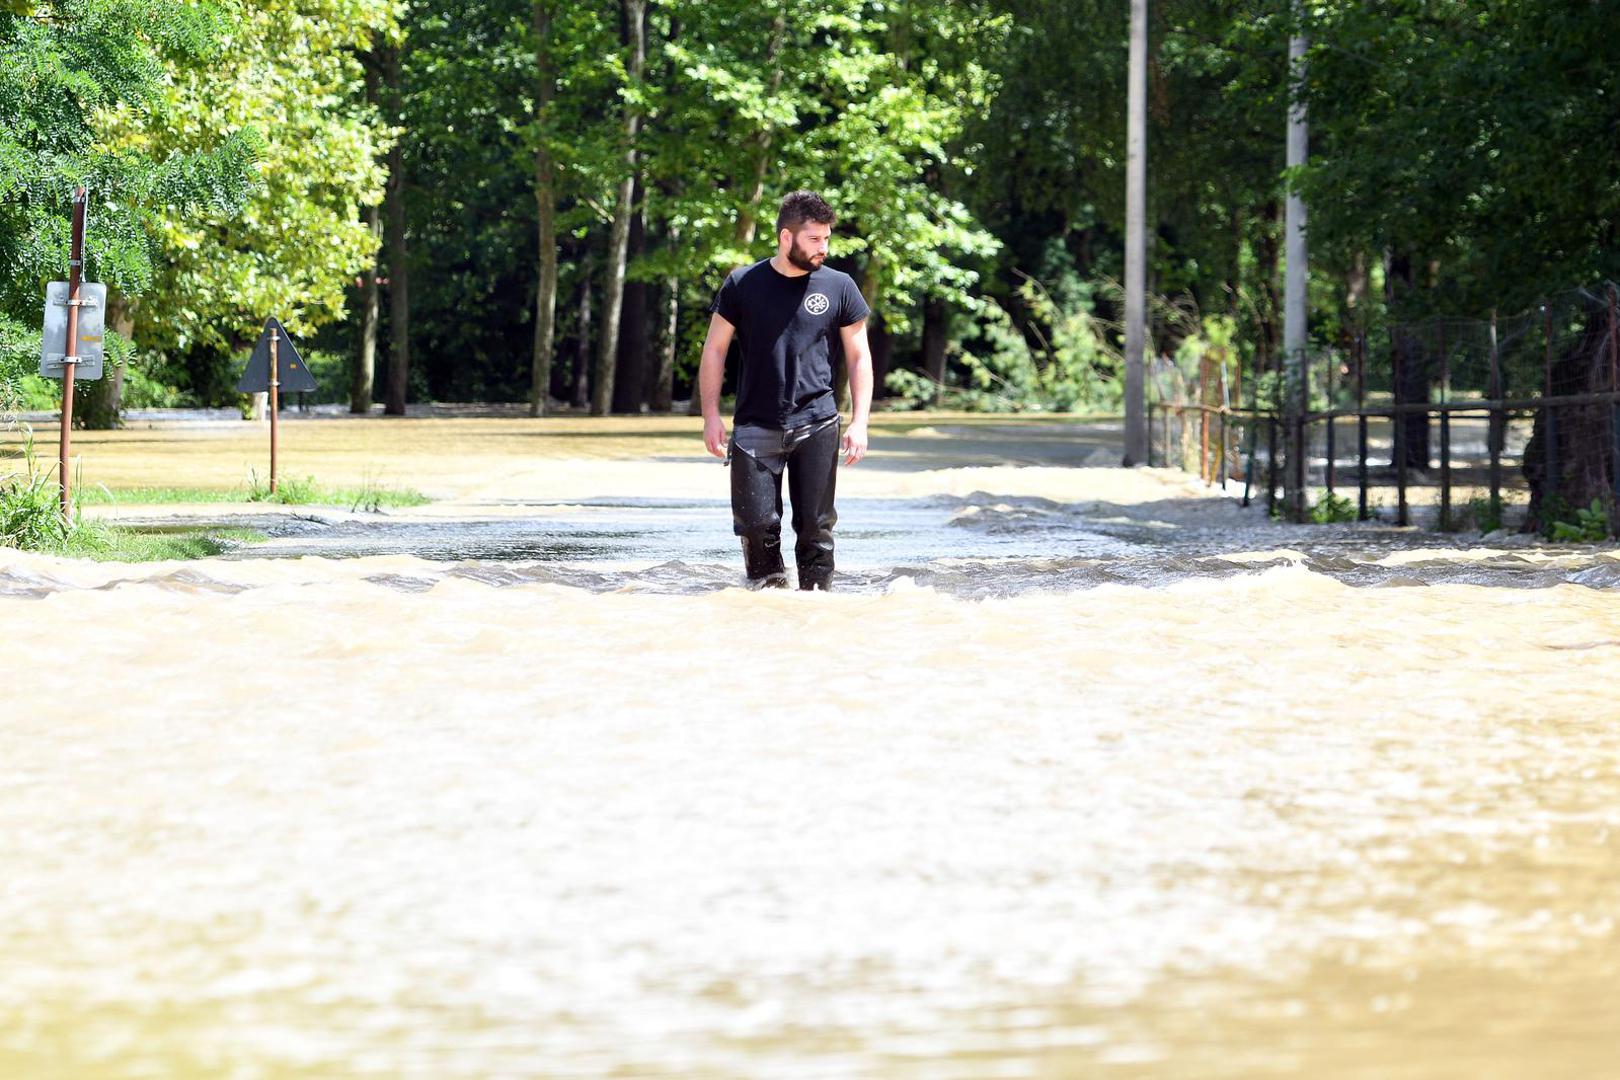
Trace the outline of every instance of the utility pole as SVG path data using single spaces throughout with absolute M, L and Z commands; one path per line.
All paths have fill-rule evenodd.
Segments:
M 1146 464 L 1149 453 L 1149 436 L 1146 419 L 1145 380 L 1146 311 L 1145 294 L 1146 113 L 1148 0 L 1131 0 L 1128 94 L 1125 284 L 1125 451 L 1122 465 L 1129 466 Z
M 1287 365 L 1285 415 L 1291 415 L 1285 501 L 1287 515 L 1295 522 L 1305 521 L 1306 448 L 1305 419 L 1309 409 L 1307 342 L 1307 207 L 1301 196 L 1291 187 L 1287 195 L 1285 214 L 1285 252 L 1284 351 Z M 1307 40 L 1297 25 L 1289 43 L 1289 112 L 1285 163 L 1291 171 L 1304 165 L 1308 156 L 1308 133 L 1304 83 Z M 1302 18 L 1302 8 L 1297 3 L 1293 9 L 1296 20 Z

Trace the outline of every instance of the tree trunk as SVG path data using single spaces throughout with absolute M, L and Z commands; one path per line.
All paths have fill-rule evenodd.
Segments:
M 624 285 L 620 323 L 621 327 L 612 410 L 619 413 L 639 413 L 644 403 L 649 364 L 648 284 L 643 281 L 627 280 Z M 641 180 L 638 176 L 635 183 L 627 253 L 627 266 L 645 253 L 645 230 L 644 193 Z
M 121 410 L 125 371 L 123 364 L 104 363 L 103 378 L 89 383 L 84 394 L 75 394 L 75 406 L 81 427 L 92 430 L 110 430 L 122 427 Z M 109 292 L 104 321 L 106 329 L 113 331 L 126 340 L 132 340 L 134 325 L 132 303 L 117 294 Z
M 410 350 L 409 268 L 406 229 L 406 182 L 402 143 L 397 141 L 388 153 L 387 210 L 387 225 L 389 248 L 389 290 L 390 346 L 385 404 L 385 414 L 397 416 L 405 415 L 409 384 Z M 388 52 L 386 71 L 393 123 L 403 125 L 400 48 L 392 47 Z
M 380 312 L 379 268 L 381 264 L 381 246 L 379 242 L 379 250 L 362 279 L 361 322 L 361 337 L 358 354 L 351 374 L 350 397 L 350 413 L 365 415 L 369 413 L 373 395 L 377 338 Z M 380 205 L 366 208 L 367 225 L 373 236 L 380 241 L 382 230 L 382 213 Z
M 1422 351 L 1421 342 L 1405 330 L 1397 319 L 1406 319 L 1416 312 L 1410 300 L 1416 286 L 1414 262 L 1409 253 L 1397 252 L 1390 256 L 1386 274 L 1386 303 L 1390 316 L 1394 400 L 1396 404 L 1427 402 L 1431 380 L 1428 359 Z M 1409 413 L 1396 418 L 1401 431 L 1406 467 L 1426 471 L 1430 466 L 1429 416 L 1423 413 Z
M 1607 513 L 1610 533 L 1619 525 L 1614 487 L 1615 446 L 1612 424 L 1620 420 L 1620 407 L 1606 402 L 1537 410 L 1532 436 L 1523 454 L 1523 468 L 1531 493 L 1524 530 L 1550 532 L 1554 523 L 1576 521 L 1576 512 L 1589 508 L 1595 499 Z M 1620 297 L 1611 285 L 1595 298 L 1582 299 L 1583 311 L 1554 313 L 1538 330 L 1543 343 L 1547 325 L 1554 327 L 1549 392 L 1554 396 L 1607 392 L 1615 388 L 1620 348 Z M 1557 328 L 1577 321 L 1581 328 L 1572 339 L 1558 340 Z
M 609 411 L 613 403 L 625 274 L 637 172 L 636 138 L 639 131 L 640 113 L 627 101 L 623 106 L 625 174 L 619 185 L 609 247 L 602 330 L 591 401 L 591 414 L 602 415 Z M 640 80 L 644 66 L 646 0 L 620 0 L 629 51 L 626 68 L 629 80 L 633 83 Z
M 868 320 L 868 336 L 873 374 L 873 394 L 874 400 L 887 397 L 886 380 L 892 365 L 893 338 L 887 329 L 885 321 L 880 314 L 874 313 Z
M 533 21 L 536 44 L 535 62 L 538 81 L 538 116 L 541 126 L 535 157 L 535 195 L 538 212 L 538 242 L 539 276 L 537 285 L 529 412 L 534 418 L 544 415 L 547 409 L 555 334 L 555 313 L 558 276 L 558 258 L 555 223 L 556 211 L 555 170 L 544 127 L 547 111 L 555 91 L 555 76 L 550 59 L 550 0 L 534 0 Z
M 1280 356 L 1280 322 L 1278 318 L 1282 306 L 1277 284 L 1281 271 L 1282 247 L 1278 240 L 1281 212 L 1280 204 L 1273 200 L 1264 208 L 1257 253 L 1257 261 L 1260 274 L 1259 294 L 1265 303 L 1258 303 L 1260 348 L 1262 358 L 1261 371 L 1281 371 Z M 1276 407 L 1281 402 L 1272 402 Z M 1281 389 L 1279 379 L 1277 389 Z
M 935 385 L 935 398 L 936 404 L 942 396 L 945 376 L 947 308 L 942 298 L 930 297 L 924 303 L 922 335 L 922 356 L 924 372 Z
M 672 412 L 674 371 L 678 345 L 679 289 L 680 280 L 678 276 L 671 276 L 666 281 L 666 301 L 663 339 L 661 343 L 660 360 L 649 387 L 647 395 L 651 411 L 659 413 Z M 670 244 L 678 249 L 680 235 L 678 230 L 670 230 Z
M 680 279 L 678 274 L 671 274 L 665 281 L 664 333 L 660 343 L 659 360 L 650 374 L 644 395 L 652 412 L 667 414 L 672 411 L 674 370 L 678 346 Z M 670 251 L 679 253 L 681 241 L 681 230 L 678 224 L 670 224 L 666 230 L 665 241 Z M 675 65 L 670 65 L 662 74 L 661 81 L 669 92 L 677 93 L 678 73 Z M 671 15 L 666 41 L 672 44 L 680 37 L 680 19 Z M 678 194 L 681 189 L 678 183 L 663 190 L 665 195 Z
M 572 374 L 572 387 L 571 404 L 573 408 L 582 410 L 588 407 L 590 399 L 588 378 L 591 336 L 592 305 L 592 293 L 589 266 L 582 267 L 578 316 L 578 339 Z
M 748 197 L 739 215 L 735 236 L 738 246 L 746 250 L 755 240 L 758 215 L 762 204 L 770 160 L 770 151 L 775 130 L 767 125 L 754 138 L 756 149 L 754 171 Z M 771 73 L 767 98 L 776 97 L 783 80 L 783 70 L 780 60 L 787 25 L 785 12 L 780 10 L 773 24 L 766 61 Z

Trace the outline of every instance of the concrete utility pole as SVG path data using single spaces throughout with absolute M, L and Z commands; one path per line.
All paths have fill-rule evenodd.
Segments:
M 1287 514 L 1297 523 L 1305 519 L 1306 447 L 1304 418 L 1309 407 L 1307 344 L 1307 205 L 1292 189 L 1287 195 L 1285 215 L 1285 253 L 1284 352 L 1287 365 L 1285 415 L 1290 415 L 1288 462 L 1285 478 Z M 1308 157 L 1307 111 L 1304 96 L 1306 38 L 1298 32 L 1289 40 L 1290 98 L 1286 158 L 1290 170 L 1303 165 Z M 1296 19 L 1301 10 L 1295 5 Z
M 1129 53 L 1125 278 L 1125 451 L 1122 465 L 1129 466 L 1146 464 L 1149 451 L 1149 436 L 1146 418 L 1145 379 L 1146 312 L 1145 293 L 1146 112 L 1148 0 L 1131 0 L 1131 23 Z

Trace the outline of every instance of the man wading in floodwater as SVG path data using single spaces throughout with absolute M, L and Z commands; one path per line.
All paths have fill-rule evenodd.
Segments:
M 732 272 L 716 295 L 698 378 L 707 450 L 730 463 L 734 530 L 741 539 L 747 578 L 752 587 L 786 587 L 787 579 L 781 552 L 782 476 L 787 472 L 800 589 L 829 589 L 834 569 L 835 484 L 840 447 L 849 466 L 866 456 L 872 375 L 865 320 L 871 312 L 854 281 L 845 273 L 823 266 L 835 217 L 829 205 L 815 193 L 801 190 L 784 197 L 778 216 L 778 254 Z M 741 354 L 732 437 L 728 443 L 719 407 L 726 355 L 735 333 Z M 838 413 L 833 386 L 834 355 L 840 350 L 847 361 L 852 408 L 851 421 L 840 442 Z

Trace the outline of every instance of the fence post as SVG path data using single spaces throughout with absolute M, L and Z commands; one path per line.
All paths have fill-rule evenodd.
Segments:
M 1336 416 L 1329 415 L 1326 420 L 1325 444 L 1326 448 L 1325 485 L 1328 495 L 1334 494 L 1336 483 Z M 1325 358 L 1325 391 L 1327 410 L 1330 414 L 1336 410 L 1337 403 L 1334 391 L 1334 374 L 1337 364 L 1333 353 L 1330 349 Z
M 1611 534 L 1620 526 L 1620 480 L 1620 400 L 1611 401 L 1611 487 L 1616 496 L 1610 515 Z M 1616 301 L 1620 289 L 1611 281 L 1608 302 L 1610 359 L 1610 393 L 1620 390 L 1620 326 L 1617 322 L 1617 317 L 1620 313 L 1620 301 Z
M 1246 420 L 1246 430 L 1248 446 L 1247 461 L 1244 478 L 1244 488 L 1241 505 L 1246 508 L 1252 504 L 1252 490 L 1256 477 L 1256 465 L 1255 460 L 1258 447 L 1258 420 L 1252 412 Z
M 1501 455 L 1505 442 L 1507 414 L 1499 406 L 1493 405 L 1489 414 L 1488 437 L 1490 460 L 1490 507 L 1495 515 L 1500 516 L 1501 482 Z M 1489 397 L 1494 402 L 1501 402 L 1506 396 L 1501 374 L 1496 310 L 1492 308 L 1489 334 L 1490 354 Z
M 1170 408 L 1167 406 L 1161 410 L 1165 418 L 1165 468 L 1170 468 Z M 1186 465 L 1186 461 L 1183 461 L 1183 465 Z
M 1153 467 L 1153 441 L 1151 436 L 1154 405 L 1150 398 L 1145 404 L 1146 429 L 1149 434 L 1146 455 L 1146 464 L 1149 468 Z
M 1230 471 L 1230 465 L 1228 452 L 1230 397 L 1230 388 L 1227 375 L 1224 350 L 1223 350 L 1219 371 L 1219 378 L 1221 397 L 1221 410 L 1219 416 L 1219 441 L 1217 452 L 1219 483 L 1224 494 Z
M 1365 359 L 1366 349 L 1365 330 L 1360 330 L 1356 339 L 1358 442 L 1358 475 L 1359 497 L 1358 520 L 1367 520 L 1369 516 L 1368 503 L 1368 420 L 1365 410 Z
M 1273 413 L 1268 419 L 1269 434 L 1268 473 L 1268 515 L 1275 516 L 1277 512 L 1277 502 L 1276 491 L 1278 480 L 1278 464 L 1277 460 L 1279 436 L 1277 415 Z
M 1443 320 L 1439 325 L 1440 365 L 1440 402 L 1442 406 L 1440 417 L 1441 497 L 1439 516 L 1440 531 L 1449 531 L 1451 526 L 1451 470 L 1450 447 L 1450 411 L 1444 407 L 1449 401 L 1449 359 Z
M 1544 406 L 1546 420 L 1545 429 L 1546 439 L 1544 458 L 1546 469 L 1546 490 L 1543 497 L 1544 516 L 1551 499 L 1555 498 L 1559 492 L 1556 410 L 1551 404 Z M 1544 304 L 1542 308 L 1544 316 L 1544 393 L 1550 399 L 1553 395 L 1552 364 L 1552 327 L 1550 307 Z
M 1392 424 L 1392 444 L 1396 470 L 1398 502 L 1397 511 L 1397 525 L 1404 526 L 1409 524 L 1407 494 L 1407 462 L 1406 458 L 1404 413 L 1400 411 L 1402 407 L 1400 388 L 1404 385 L 1403 376 L 1402 350 L 1396 343 L 1396 339 L 1392 334 L 1393 372 L 1396 391 L 1390 417 Z

